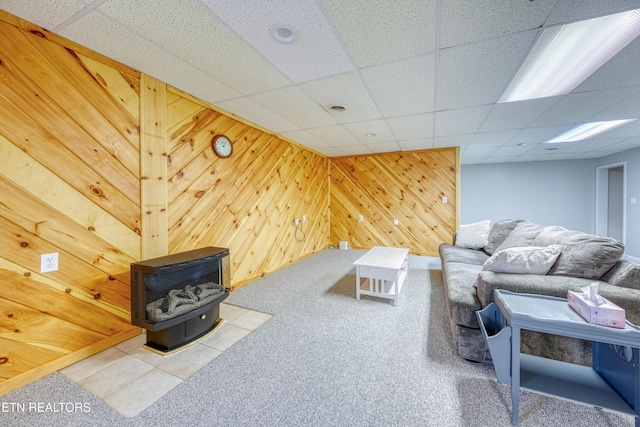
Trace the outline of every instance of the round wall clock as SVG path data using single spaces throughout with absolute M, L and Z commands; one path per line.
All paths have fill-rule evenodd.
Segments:
M 212 143 L 212 147 L 214 151 L 219 157 L 223 158 L 227 158 L 231 156 L 233 149 L 233 145 L 230 139 L 223 135 L 218 135 L 213 138 Z

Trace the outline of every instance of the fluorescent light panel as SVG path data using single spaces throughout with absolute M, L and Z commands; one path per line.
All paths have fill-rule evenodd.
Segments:
M 602 17 L 549 28 L 544 30 L 516 75 L 499 101 L 508 102 L 567 94 L 626 46 L 640 35 L 640 8 L 630 11 Z
M 623 119 L 625 120 L 602 121 L 583 124 L 572 128 L 565 132 L 546 142 L 547 143 L 574 142 L 585 140 L 606 132 L 623 125 L 638 119 Z

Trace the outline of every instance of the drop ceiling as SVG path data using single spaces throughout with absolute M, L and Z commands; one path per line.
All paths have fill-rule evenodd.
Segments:
M 460 146 L 462 164 L 598 158 L 640 146 L 640 119 L 584 142 L 554 144 L 554 152 L 541 143 L 579 123 L 640 117 L 640 38 L 634 41 L 568 95 L 509 103 L 496 104 L 543 28 L 639 8 L 640 0 L 182 0 L 0 0 L 0 8 L 169 84 L 284 137 L 330 157 Z M 296 28 L 299 40 L 290 44 L 279 43 L 270 36 L 270 28 L 277 23 Z M 328 108 L 336 103 L 347 108 L 342 113 Z

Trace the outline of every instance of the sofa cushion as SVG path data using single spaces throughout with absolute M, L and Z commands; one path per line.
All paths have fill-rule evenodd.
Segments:
M 506 219 L 497 222 L 493 225 L 490 231 L 487 244 L 484 248 L 484 251 L 489 255 L 493 255 L 497 249 L 519 223 L 523 222 L 523 220 L 514 220 Z
M 489 256 L 480 250 L 464 248 L 453 246 L 447 243 L 442 243 L 439 247 L 439 253 L 443 264 L 451 262 L 458 262 L 475 265 L 482 265 L 488 260 Z
M 640 265 L 627 261 L 621 260 L 601 278 L 611 285 L 640 290 Z
M 476 248 L 478 249 L 483 248 L 487 245 L 489 234 L 491 221 L 488 220 L 476 222 L 471 224 L 461 225 L 458 228 L 456 234 L 455 246 L 466 248 Z
M 496 251 L 516 247 L 523 247 L 532 246 L 535 239 L 544 227 L 544 226 L 524 221 L 517 224 L 515 227 L 504 240 L 496 249 Z M 540 244 L 535 246 L 549 246 Z
M 561 245 L 551 245 L 546 247 L 540 247 L 534 246 L 509 248 L 498 251 L 488 259 L 486 263 L 483 265 L 482 270 L 507 273 L 544 275 L 549 271 L 556 261 L 561 251 Z
M 446 296 L 448 300 L 451 320 L 456 324 L 462 325 L 472 328 L 479 328 L 479 326 L 475 312 L 482 308 L 479 301 L 476 296 L 476 289 L 473 284 L 481 269 L 481 265 L 473 265 L 456 262 L 451 262 L 443 265 L 443 275 L 445 280 Z
M 562 246 L 562 251 L 556 262 L 549 271 L 548 275 L 558 275 L 598 280 L 618 262 L 624 251 L 624 245 L 615 239 L 597 236 L 578 231 L 568 230 L 559 226 L 550 226 L 544 228 L 533 241 L 535 246 L 545 246 L 557 244 Z

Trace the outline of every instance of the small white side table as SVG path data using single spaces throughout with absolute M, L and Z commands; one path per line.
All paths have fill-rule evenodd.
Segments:
M 408 259 L 409 249 L 388 247 L 375 246 L 356 261 L 353 263 L 356 267 L 356 297 L 359 301 L 361 295 L 366 295 L 379 297 L 393 300 L 394 305 L 398 306 L 399 294 L 408 270 Z

